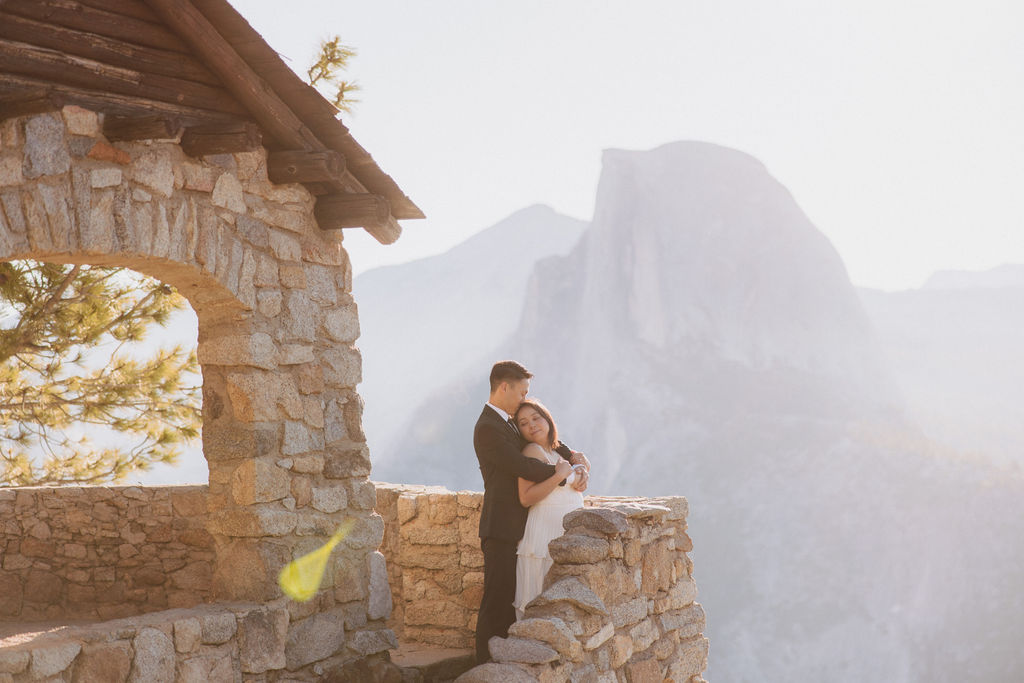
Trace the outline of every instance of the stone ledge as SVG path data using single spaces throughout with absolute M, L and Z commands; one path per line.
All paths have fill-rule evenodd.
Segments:
M 32 675 L 33 679 L 68 679 L 71 670 L 96 674 L 93 679 L 123 683 L 127 681 L 173 680 L 175 671 L 215 672 L 232 679 L 247 674 L 304 670 L 309 665 L 329 660 L 347 644 L 353 650 L 340 659 L 368 658 L 398 646 L 393 633 L 387 629 L 356 630 L 347 640 L 342 610 L 315 614 L 297 623 L 304 628 L 292 628 L 287 599 L 268 603 L 219 603 L 187 609 L 175 609 L 108 621 L 68 623 L 45 622 L 10 624 L 0 626 L 0 681 L 4 674 Z

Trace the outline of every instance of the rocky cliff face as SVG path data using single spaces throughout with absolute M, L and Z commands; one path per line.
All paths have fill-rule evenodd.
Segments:
M 711 356 L 757 371 L 783 367 L 867 387 L 874 393 L 882 375 L 877 357 L 872 357 L 869 327 L 839 257 L 824 236 L 810 223 L 785 189 L 769 175 L 763 165 L 743 153 L 703 143 L 675 143 L 647 152 L 606 151 L 593 224 L 586 242 L 571 258 L 580 263 L 579 320 L 596 324 L 585 331 L 616 341 L 627 340 L 659 353 Z M 542 277 L 526 307 L 534 305 L 547 286 Z
M 739 417 L 767 420 L 812 417 L 819 419 L 898 419 L 899 399 L 883 363 L 866 316 L 836 252 L 759 162 L 740 152 L 702 143 L 676 143 L 648 152 L 606 151 L 594 220 L 584 239 L 568 257 L 539 264 L 528 290 L 522 323 L 509 346 L 511 355 L 524 358 L 538 376 L 535 394 L 550 401 L 582 447 L 599 449 L 606 466 L 594 485 L 604 491 L 618 486 L 638 446 L 668 432 L 691 444 L 724 428 Z

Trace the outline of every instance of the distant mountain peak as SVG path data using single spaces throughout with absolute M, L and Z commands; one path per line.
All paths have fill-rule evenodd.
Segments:
M 638 162 L 649 164 L 654 160 L 659 160 L 677 165 L 681 163 L 698 166 L 702 171 L 708 171 L 719 166 L 726 165 L 733 169 L 744 166 L 763 172 L 767 171 L 765 165 L 757 158 L 745 152 L 733 148 L 704 141 L 687 140 L 667 143 L 649 150 L 629 150 L 618 148 L 608 148 L 603 151 L 602 160 L 604 164 Z
M 524 217 L 550 216 L 559 213 L 553 208 L 547 204 L 539 203 L 535 203 L 515 211 L 506 218 L 499 222 L 498 225 L 508 222 L 514 221 Z
M 927 290 L 952 290 L 1015 287 L 1024 287 L 1024 264 L 1004 264 L 990 269 L 977 271 L 963 270 L 941 270 L 934 273 L 921 288 Z

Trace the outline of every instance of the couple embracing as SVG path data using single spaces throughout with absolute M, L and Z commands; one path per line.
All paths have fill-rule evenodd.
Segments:
M 505 637 L 511 624 L 520 617 L 527 604 L 541 592 L 544 577 L 552 563 L 547 548 L 549 542 L 563 533 L 562 519 L 566 513 L 583 505 L 582 493 L 588 484 L 590 464 L 584 454 L 574 452 L 558 440 L 557 428 L 548 410 L 536 400 L 526 398 L 532 374 L 516 361 L 500 361 L 493 366 L 490 376 L 490 397 L 474 428 L 474 445 L 484 483 L 484 497 L 479 532 L 484 560 L 484 590 L 477 621 L 476 656 L 478 665 L 490 659 L 488 644 L 492 636 Z

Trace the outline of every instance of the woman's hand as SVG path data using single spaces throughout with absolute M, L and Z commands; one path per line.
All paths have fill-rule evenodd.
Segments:
M 589 472 L 591 466 L 589 460 L 584 453 L 580 452 L 573 451 L 571 457 L 569 461 L 572 465 L 581 465 L 585 467 L 588 472 Z
M 582 493 L 587 488 L 589 481 L 590 461 L 582 452 L 573 451 L 569 461 L 574 467 L 576 475 L 575 479 L 571 485 L 573 489 Z
M 583 465 L 573 467 L 576 475 L 575 481 L 571 484 L 573 489 L 581 493 L 586 490 L 589 482 L 589 472 Z
M 559 480 L 567 478 L 573 470 L 573 466 L 569 461 L 559 458 L 555 466 L 555 473 L 559 478 Z

